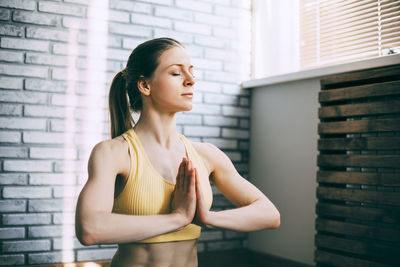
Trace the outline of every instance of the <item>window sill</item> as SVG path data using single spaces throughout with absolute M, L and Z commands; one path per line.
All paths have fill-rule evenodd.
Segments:
M 245 89 L 255 88 L 275 84 L 306 79 L 315 78 L 346 72 L 354 71 L 371 68 L 380 67 L 397 64 L 400 64 L 400 54 L 395 55 L 385 56 L 376 58 L 347 63 L 331 66 L 312 69 L 296 72 L 283 74 L 269 77 L 245 81 L 241 83 L 241 87 Z

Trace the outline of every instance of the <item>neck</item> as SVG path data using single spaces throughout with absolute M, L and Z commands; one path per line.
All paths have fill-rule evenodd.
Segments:
M 167 149 L 173 146 L 177 143 L 179 138 L 178 134 L 176 130 L 176 122 L 175 113 L 160 113 L 154 110 L 148 109 L 144 109 L 141 113 L 140 117 L 134 128 L 135 133 L 139 135 L 141 139 L 147 142 L 155 142 Z

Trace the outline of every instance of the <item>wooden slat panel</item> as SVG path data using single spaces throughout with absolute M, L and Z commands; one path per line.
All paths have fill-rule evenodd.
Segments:
M 341 188 L 335 188 L 323 187 L 319 186 L 317 189 L 317 197 L 320 199 L 324 199 L 345 201 L 349 201 L 356 202 L 377 204 L 388 205 L 400 205 L 400 194 L 397 192 L 389 192 L 366 190 L 357 189 Z
M 336 217 L 353 219 L 374 222 L 393 224 L 400 224 L 400 209 L 384 208 L 380 208 L 360 206 L 342 205 L 326 203 L 317 203 L 316 207 L 316 211 L 319 216 L 331 216 Z
M 329 122 L 318 123 L 318 134 L 332 134 L 355 133 L 382 132 L 400 131 L 400 119 L 395 118 L 391 119 L 379 119 L 357 120 L 351 121 Z
M 327 118 L 344 117 L 366 115 L 379 115 L 395 113 L 400 113 L 400 100 L 394 100 L 392 101 L 384 101 L 367 103 L 353 104 L 326 106 L 319 108 L 319 118 Z
M 395 168 L 400 166 L 400 155 L 328 155 L 322 154 L 324 155 L 318 155 L 317 162 L 318 166 L 323 166 L 330 167 L 336 166 L 357 167 L 372 167 L 370 168 L 378 167 L 382 167 Z
M 376 83 L 350 87 L 346 88 L 335 89 L 327 90 L 321 90 L 319 93 L 319 102 L 324 103 L 336 101 L 340 101 L 354 99 L 360 99 L 364 98 L 395 95 L 400 95 L 400 81 L 392 81 L 390 82 Z
M 322 138 L 318 140 L 318 150 L 379 150 L 393 150 L 400 149 L 400 137 L 397 136 L 393 137 L 371 137 L 349 138 Z
M 324 251 L 318 249 L 315 253 L 315 261 L 321 263 L 325 264 L 329 264 L 330 266 L 341 267 L 345 266 L 358 267 L 395 267 L 395 265 L 392 265 L 380 263 L 374 261 L 370 261 L 356 258 L 342 255 Z
M 342 74 L 334 75 L 321 79 L 321 86 L 323 90 L 327 85 L 331 86 L 340 83 L 351 82 L 364 80 L 391 76 L 395 76 L 400 77 L 400 65 L 394 65 L 394 66 L 379 68 L 359 71 L 347 73 Z
M 317 182 L 331 183 L 348 184 L 362 184 L 367 185 L 390 186 L 400 186 L 400 173 L 387 173 L 365 172 L 346 172 L 324 171 L 317 171 Z
M 390 66 L 330 76 L 321 80 L 320 100 L 318 133 L 319 133 L 317 164 L 320 168 L 317 173 L 317 194 L 318 202 L 316 208 L 317 215 L 315 244 L 316 246 L 315 261 L 322 266 L 373 266 L 400 266 L 400 215 L 400 193 L 398 189 L 400 185 L 400 153 L 400 136 L 396 133 L 400 132 L 400 64 Z M 346 134 L 362 134 L 371 133 L 376 136 L 346 137 Z M 353 172 L 345 167 L 362 167 L 361 171 Z M 378 168 L 391 168 L 391 172 L 383 172 Z M 351 153 L 352 151 L 369 151 L 373 153 Z
M 391 264 L 400 263 L 400 258 L 397 256 L 400 252 L 400 247 L 393 247 L 376 242 L 365 242 L 358 240 L 354 240 L 348 239 L 325 235 L 317 234 L 315 238 L 315 243 L 317 247 L 321 247 L 349 253 L 352 253 L 373 258 L 378 259 L 382 262 L 387 264 Z
M 316 230 L 321 231 L 332 233 L 347 235 L 364 238 L 373 239 L 384 241 L 393 242 L 393 245 L 400 246 L 400 231 L 395 229 L 386 228 L 368 225 L 339 221 L 317 218 L 316 223 Z

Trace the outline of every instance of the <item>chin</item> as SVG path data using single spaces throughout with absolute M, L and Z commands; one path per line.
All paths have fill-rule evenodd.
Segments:
M 190 105 L 186 105 L 181 108 L 181 111 L 191 111 L 193 107 L 193 106 L 191 103 Z
M 192 110 L 192 106 L 189 107 L 183 110 L 184 111 L 191 111 Z

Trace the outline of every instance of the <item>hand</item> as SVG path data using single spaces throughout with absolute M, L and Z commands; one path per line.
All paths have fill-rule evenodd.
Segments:
M 196 209 L 195 218 L 193 222 L 194 223 L 198 225 L 203 226 L 201 225 L 207 226 L 207 223 L 210 212 L 206 207 L 205 199 L 204 198 L 201 189 L 200 182 L 198 176 L 197 170 L 195 167 L 195 171 L 196 191 L 196 196 L 197 202 Z
M 172 213 L 176 213 L 180 215 L 185 226 L 193 220 L 195 214 L 196 206 L 195 176 L 195 173 L 190 160 L 184 158 L 181 163 L 179 167 L 174 191 L 173 191 L 171 207 Z

